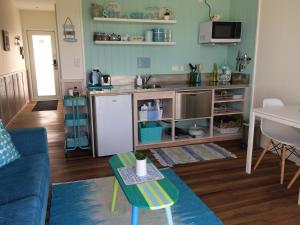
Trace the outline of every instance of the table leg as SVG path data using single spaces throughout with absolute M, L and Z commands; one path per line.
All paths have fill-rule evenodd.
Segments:
M 255 113 L 251 111 L 250 114 L 250 119 L 248 135 L 248 141 L 247 154 L 246 169 L 246 173 L 251 174 L 252 161 L 253 145 L 254 132 L 255 124 Z
M 173 225 L 173 221 L 172 216 L 171 207 L 166 207 L 168 208 L 165 208 L 167 218 L 168 224 L 169 225 Z
M 119 184 L 116 178 L 114 180 L 113 190 L 112 199 L 111 211 L 114 212 L 115 210 L 116 201 L 119 187 Z
M 132 216 L 131 225 L 138 225 L 138 207 L 132 206 Z
M 285 162 L 286 158 L 285 153 L 286 155 L 286 145 L 282 145 L 281 152 L 281 173 L 280 180 L 280 184 L 283 184 L 284 180 L 285 166 Z

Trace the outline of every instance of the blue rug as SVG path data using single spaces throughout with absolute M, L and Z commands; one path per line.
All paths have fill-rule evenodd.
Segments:
M 52 188 L 52 199 L 50 215 L 50 225 L 130 225 L 131 217 L 131 208 L 121 190 L 119 192 L 115 213 L 110 212 L 113 181 L 113 177 L 102 178 L 68 183 L 54 184 Z M 171 169 L 162 169 L 161 172 L 178 188 L 180 195 L 178 202 L 172 208 L 174 225 L 220 225 L 224 224 L 220 220 L 192 191 Z M 159 210 L 151 211 L 141 209 L 139 212 L 139 225 L 162 225 L 166 224 L 166 219 L 164 210 Z

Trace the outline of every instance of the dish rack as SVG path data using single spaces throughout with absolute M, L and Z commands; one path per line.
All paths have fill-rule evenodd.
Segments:
M 65 114 L 64 119 L 65 131 L 66 129 L 65 136 L 65 146 L 64 148 L 66 153 L 78 149 L 86 150 L 90 149 L 89 141 L 88 126 L 87 100 L 85 96 L 73 97 L 65 96 L 64 99 Z

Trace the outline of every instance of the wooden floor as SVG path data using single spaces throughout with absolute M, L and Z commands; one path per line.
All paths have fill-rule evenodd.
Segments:
M 286 166 L 286 173 L 284 186 L 279 184 L 279 162 L 274 155 L 268 154 L 256 172 L 250 176 L 245 173 L 245 165 L 246 151 L 239 148 L 239 144 L 235 142 L 220 143 L 224 147 L 238 155 L 238 159 L 232 159 L 220 160 L 190 164 L 188 165 L 176 166 L 174 170 L 193 190 L 217 215 L 226 225 L 240 224 L 263 225 L 261 224 L 295 225 L 300 224 L 300 206 L 297 206 L 300 180 L 298 180 L 290 190 L 286 189 L 287 184 L 298 168 L 293 164 L 288 162 Z M 61 101 L 57 111 L 30 112 L 34 105 L 33 103 L 29 104 L 12 122 L 9 126 L 10 128 L 31 127 L 41 126 L 47 128 L 49 143 L 49 151 L 51 164 L 52 182 L 62 182 L 79 180 L 107 176 L 111 176 L 112 173 L 108 166 L 107 158 L 94 159 L 90 156 L 78 156 L 70 155 L 66 160 L 64 152 L 64 142 L 63 109 Z M 254 153 L 254 159 L 256 160 L 260 152 L 258 149 Z

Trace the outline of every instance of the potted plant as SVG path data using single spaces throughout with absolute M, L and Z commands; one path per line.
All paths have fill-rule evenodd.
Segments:
M 167 8 L 163 16 L 164 21 L 165 20 L 169 20 L 170 18 L 170 10 L 168 9 Z
M 147 175 L 147 162 L 146 155 L 142 153 L 137 152 L 135 153 L 136 163 L 136 172 L 137 176 L 142 177 Z

